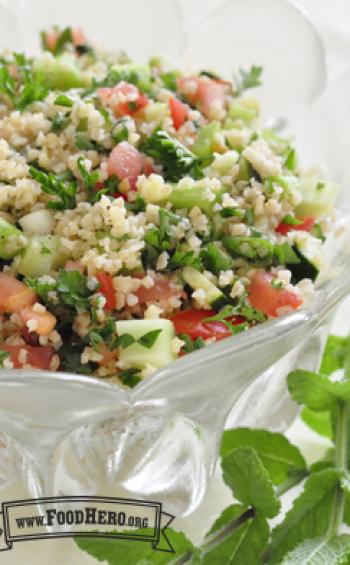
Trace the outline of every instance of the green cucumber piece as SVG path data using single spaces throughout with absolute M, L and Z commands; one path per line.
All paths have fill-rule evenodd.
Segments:
M 50 88 L 65 91 L 74 88 L 84 87 L 90 85 L 90 79 L 84 75 L 82 71 L 79 70 L 76 64 L 76 60 L 74 56 L 67 53 L 60 56 L 54 57 L 51 54 L 45 53 L 43 57 L 34 59 L 33 68 L 34 72 L 43 76 L 46 83 Z
M 204 265 L 206 269 L 212 272 L 218 276 L 221 271 L 225 271 L 231 268 L 233 263 L 232 259 L 226 252 L 221 249 L 214 243 L 209 243 L 206 247 L 201 253 L 201 257 Z
M 211 122 L 210 124 L 206 125 L 199 129 L 194 143 L 191 148 L 192 152 L 199 158 L 204 161 L 211 161 L 213 157 L 213 153 L 215 145 L 215 136 L 220 130 L 220 126 L 218 122 Z
M 149 66 L 145 64 L 129 63 L 124 63 L 126 64 L 114 65 L 110 69 L 120 74 L 120 80 L 125 80 L 126 82 L 130 82 L 136 85 L 139 89 L 144 91 L 149 92 L 151 88 L 151 71 Z
M 228 236 L 223 238 L 222 242 L 227 251 L 234 257 L 242 257 L 250 261 L 258 261 L 271 262 L 274 254 L 274 245 L 269 241 L 263 238 L 257 237 L 232 237 Z
M 60 250 L 60 240 L 58 236 L 34 236 L 30 238 L 27 246 L 25 249 L 17 270 L 26 277 L 37 277 L 48 274 L 53 270 L 57 269 L 64 264 L 66 257 Z
M 299 189 L 302 195 L 302 202 L 297 206 L 295 211 L 298 216 L 305 216 L 312 215 L 318 217 L 328 214 L 333 210 L 338 190 L 338 187 L 332 183 L 319 178 L 315 174 L 311 173 L 301 179 L 300 187 Z
M 130 334 L 134 339 L 138 339 L 149 332 L 156 330 L 162 330 L 152 347 L 148 349 L 140 344 L 136 343 L 124 349 L 120 348 L 120 360 L 133 368 L 144 369 L 148 363 L 160 369 L 175 360 L 177 356 L 172 350 L 172 341 L 175 336 L 175 331 L 173 323 L 169 320 L 163 319 L 156 319 L 152 320 L 124 320 L 115 322 L 118 335 Z
M 249 180 L 253 175 L 253 171 L 251 166 L 249 162 L 242 156 L 241 155 L 239 162 L 239 169 L 236 178 L 237 181 L 243 180 L 241 181 L 249 181 Z
M 208 199 L 208 187 L 201 185 L 185 188 L 179 188 L 175 186 L 167 199 L 167 202 L 171 203 L 174 209 L 185 209 L 190 210 L 195 206 L 199 207 L 202 211 L 208 215 L 212 215 L 214 205 L 221 201 L 223 194 L 229 190 L 224 187 L 213 192 L 214 198 L 211 200 Z
M 292 248 L 299 260 L 298 264 L 294 263 L 286 264 L 287 268 L 291 271 L 292 275 L 292 282 L 295 284 L 305 278 L 312 279 L 310 280 L 315 281 L 319 273 L 319 267 L 315 263 L 311 255 L 306 248 L 300 249 L 297 244 L 293 244 Z
M 0 218 L 0 258 L 6 260 L 11 258 L 17 254 L 21 248 L 21 245 L 17 242 L 15 238 L 23 234 L 21 231 L 1 217 Z M 13 242 L 8 239 L 13 237 Z
M 203 289 L 205 293 L 208 304 L 215 309 L 220 308 L 222 305 L 227 303 L 227 300 L 223 292 L 216 286 L 203 274 L 198 271 L 192 267 L 185 267 L 182 272 L 182 276 L 186 283 L 194 290 Z
M 237 120 L 241 120 L 247 123 L 249 123 L 255 119 L 259 114 L 259 107 L 256 101 L 251 99 L 242 99 L 240 100 L 234 100 L 230 102 L 229 106 L 228 115 L 230 119 Z

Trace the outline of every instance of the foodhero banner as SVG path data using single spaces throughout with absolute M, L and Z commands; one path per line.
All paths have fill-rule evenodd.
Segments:
M 70 496 L 64 497 L 41 498 L 6 502 L 1 503 L 0 524 L 0 551 L 10 550 L 15 542 L 53 538 L 76 537 L 99 537 L 113 539 L 150 542 L 155 550 L 173 552 L 165 531 L 175 517 L 162 511 L 162 503 L 109 497 Z

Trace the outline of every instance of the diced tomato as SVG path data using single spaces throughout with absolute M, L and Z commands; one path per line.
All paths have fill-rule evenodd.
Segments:
M 183 125 L 185 121 L 188 114 L 188 110 L 187 106 L 178 99 L 172 96 L 169 100 L 169 105 L 174 127 L 177 130 Z
M 64 268 L 67 271 L 79 271 L 82 275 L 84 271 L 84 268 L 80 261 L 74 261 L 70 260 L 66 262 Z
M 278 310 L 284 307 L 288 307 L 292 309 L 297 309 L 302 304 L 302 300 L 294 293 L 283 288 L 274 288 L 272 285 L 273 276 L 271 274 L 260 271 L 256 271 L 252 276 L 250 285 L 248 287 L 248 295 L 250 304 L 255 308 L 270 317 L 276 317 L 279 315 Z
M 280 222 L 276 229 L 276 232 L 281 233 L 279 234 L 285 235 L 290 231 L 294 230 L 310 232 L 312 229 L 315 223 L 315 218 L 312 216 L 311 216 L 300 219 L 300 223 L 296 224 L 290 224 L 282 222 Z
M 214 80 L 207 77 L 180 77 L 177 82 L 179 91 L 186 97 L 190 104 L 197 106 L 206 117 L 210 118 L 211 109 L 214 103 L 220 105 L 224 104 L 225 96 L 228 90 L 228 85 L 223 81 Z
M 149 103 L 147 96 L 140 92 L 136 86 L 121 80 L 115 87 L 103 87 L 98 89 L 97 93 L 102 102 L 112 107 L 115 114 L 118 116 L 132 115 L 139 110 L 144 107 Z
M 27 306 L 36 303 L 37 297 L 33 290 L 32 290 L 22 282 L 7 274 L 0 272 L 0 310 L 13 313 L 14 312 L 19 312 Z
M 42 312 L 37 312 L 32 306 L 28 306 L 19 313 L 22 320 L 25 324 L 30 320 L 34 320 L 38 323 L 34 331 L 40 336 L 48 335 L 52 332 L 55 327 L 57 320 L 55 316 L 51 313 L 46 310 Z
M 29 345 L 14 345 L 0 344 L 0 350 L 6 351 L 10 354 L 10 358 L 12 362 L 15 369 L 20 369 L 23 365 L 18 359 L 21 350 L 24 349 L 27 351 L 26 362 L 23 364 L 27 365 L 28 364 L 37 369 L 46 370 L 50 370 L 50 365 L 55 352 L 53 348 L 49 346 L 34 347 Z
M 170 318 L 174 324 L 176 333 L 177 334 L 185 333 L 193 340 L 199 337 L 206 339 L 215 338 L 217 341 L 233 335 L 228 327 L 223 323 L 219 321 L 203 322 L 204 319 L 212 317 L 216 315 L 215 310 L 199 310 L 192 308 L 179 312 Z M 231 324 L 236 325 L 244 322 L 244 318 L 239 316 L 235 316 L 227 319 Z
M 106 302 L 104 308 L 106 310 L 114 310 L 116 307 L 116 301 L 115 292 L 113 284 L 113 279 L 110 274 L 103 272 L 97 273 L 97 278 L 100 285 L 99 290 L 106 298 Z
M 154 286 L 147 288 L 142 285 L 135 293 L 138 298 L 140 303 L 144 304 L 145 303 L 162 300 L 165 300 L 174 296 L 185 296 L 185 293 L 177 288 L 172 282 L 166 279 L 159 277 L 154 277 Z
M 72 31 L 72 37 L 74 45 L 77 46 L 85 45 L 87 44 L 87 40 L 86 36 L 81 28 L 73 28 Z
M 60 32 L 54 30 L 50 30 L 45 32 L 45 42 L 47 49 L 53 52 L 55 51 L 57 41 L 60 35 Z M 87 39 L 83 31 L 79 28 L 74 28 L 71 30 L 73 43 L 76 47 L 79 46 L 87 44 Z
M 126 179 L 129 181 L 131 188 L 134 188 L 137 178 L 142 173 L 143 161 L 141 153 L 134 147 L 124 140 L 116 146 L 109 155 L 108 162 L 108 172 L 109 176 L 115 175 L 120 180 Z

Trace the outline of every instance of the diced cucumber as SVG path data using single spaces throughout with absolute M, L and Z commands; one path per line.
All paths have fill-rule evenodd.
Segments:
M 34 59 L 33 68 L 35 73 L 42 75 L 45 81 L 50 88 L 64 91 L 73 88 L 88 86 L 90 82 L 89 78 L 85 76 L 83 72 L 79 70 L 76 64 L 76 60 L 74 56 L 67 53 L 56 57 L 49 53 L 45 53 L 41 58 Z
M 18 253 L 21 248 L 21 246 L 17 240 L 18 236 L 19 236 L 23 233 L 14 226 L 8 222 L 2 217 L 0 217 L 0 258 L 5 260 L 11 258 Z
M 317 217 L 325 215 L 329 213 L 333 210 L 338 188 L 335 184 L 322 179 L 313 173 L 311 173 L 301 178 L 300 191 L 302 195 L 302 202 L 296 207 L 296 215 L 303 216 L 312 215 Z
M 243 181 L 248 181 L 253 175 L 252 167 L 251 166 L 249 162 L 242 156 L 241 155 L 239 162 L 239 169 L 238 173 L 236 177 L 236 181 L 242 180 Z
M 38 277 L 49 273 L 53 270 L 58 268 L 64 264 L 66 257 L 60 250 L 60 241 L 59 237 L 46 235 L 48 236 L 35 236 L 31 237 L 25 250 L 18 267 L 19 272 L 25 276 L 30 277 Z
M 151 103 L 146 105 L 143 111 L 145 121 L 150 122 L 154 121 L 159 123 L 165 118 L 169 115 L 169 108 L 167 104 L 159 102 L 154 102 L 156 103 Z
M 137 339 L 154 330 L 162 330 L 152 347 L 148 349 L 140 344 L 136 343 L 124 349 L 120 349 L 120 360 L 133 368 L 143 369 L 148 364 L 161 368 L 170 363 L 176 359 L 176 355 L 172 350 L 172 341 L 175 336 L 174 324 L 170 320 L 162 319 L 145 320 L 124 320 L 116 322 L 117 332 L 119 336 L 128 334 Z
M 227 299 L 221 290 L 216 286 L 203 274 L 198 271 L 192 267 L 184 267 L 182 274 L 183 278 L 188 285 L 194 290 L 203 289 L 205 293 L 208 304 L 214 308 L 220 308 L 223 304 L 227 303 Z
M 237 162 L 239 158 L 239 153 L 235 150 L 231 150 L 219 155 L 217 154 L 214 160 L 210 166 L 221 175 L 229 175 L 231 172 L 233 167 Z
M 263 238 L 257 237 L 234 237 L 226 236 L 222 241 L 224 246 L 233 257 L 243 257 L 248 260 L 253 261 L 271 261 L 274 253 L 274 245 L 269 241 Z
M 230 119 L 237 120 L 241 120 L 247 123 L 249 123 L 255 119 L 259 114 L 260 109 L 258 103 L 255 99 L 247 98 L 246 99 L 232 100 L 229 105 L 228 115 Z
M 171 203 L 175 209 L 185 209 L 190 210 L 194 207 L 197 206 L 206 213 L 210 214 L 212 211 L 218 195 L 211 201 L 208 197 L 208 187 L 199 185 L 187 188 L 179 188 L 175 186 L 166 200 Z
M 220 271 L 225 271 L 231 268 L 233 263 L 232 259 L 224 250 L 219 248 L 217 244 L 213 243 L 209 243 L 206 247 L 201 253 L 201 257 L 206 268 L 207 269 L 217 275 L 219 275 Z
M 126 64 L 114 65 L 110 68 L 120 74 L 122 80 L 133 83 L 141 90 L 148 92 L 151 86 L 151 76 L 150 67 L 146 64 L 128 63 L 124 63 Z
M 212 122 L 209 124 L 204 126 L 198 130 L 196 139 L 194 143 L 191 148 L 192 152 L 203 161 L 210 161 L 212 158 L 215 145 L 215 138 L 216 134 L 220 131 L 220 126 L 218 122 Z
M 317 277 L 319 273 L 320 267 L 317 260 L 315 260 L 314 251 L 312 244 L 312 240 L 311 239 L 308 245 L 302 247 L 295 243 L 292 248 L 298 258 L 300 262 L 298 264 L 292 263 L 286 265 L 292 274 L 292 281 L 294 284 L 305 278 L 310 278 L 313 282 Z
M 276 176 L 268 177 L 268 178 L 266 182 L 273 186 L 274 183 L 282 188 L 283 188 L 286 193 L 290 192 L 292 190 L 300 190 L 300 182 L 298 178 L 296 176 L 292 175 L 278 175 L 280 176 Z

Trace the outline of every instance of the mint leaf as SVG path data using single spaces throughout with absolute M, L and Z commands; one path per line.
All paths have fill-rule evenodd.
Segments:
M 306 467 L 305 461 L 297 447 L 293 446 L 286 437 L 281 434 L 272 432 L 265 430 L 257 430 L 246 428 L 238 428 L 231 430 L 224 431 L 221 447 L 221 457 L 224 457 L 234 449 L 238 447 L 249 446 L 254 449 L 269 474 L 271 481 L 277 485 L 285 481 L 290 474 L 305 471 Z
M 261 565 L 261 556 L 267 544 L 269 535 L 269 529 L 266 521 L 262 516 L 252 513 L 251 517 L 239 523 L 241 517 L 243 516 L 246 509 L 239 505 L 232 505 L 224 510 L 222 514 L 216 521 L 206 537 L 207 542 L 204 544 L 200 561 L 201 565 L 216 565 L 221 563 L 227 565 L 240 565 L 244 564 L 255 565 Z M 230 530 L 230 522 L 233 526 Z M 209 540 L 213 540 L 212 545 Z M 222 540 L 219 539 L 222 534 Z
M 80 538 L 75 538 L 75 541 L 79 548 L 87 553 L 91 556 L 100 561 L 105 561 L 110 565 L 164 565 L 177 561 L 186 556 L 190 557 L 194 550 L 192 543 L 186 537 L 183 533 L 167 528 L 165 533 L 176 553 L 156 551 L 150 542 L 145 542 L 116 539 Z M 133 530 L 132 534 L 152 534 L 154 529 L 148 528 Z
M 315 411 L 308 409 L 310 408 L 305 407 L 301 413 L 301 417 L 304 422 L 313 430 L 319 434 L 323 436 L 331 438 L 333 437 L 333 433 L 330 416 L 329 412 Z
M 225 456 L 222 461 L 223 479 L 228 486 L 232 489 L 234 496 L 244 504 L 248 506 L 252 506 L 262 513 L 266 517 L 271 518 L 277 514 L 280 508 L 280 503 L 274 491 L 273 486 L 266 469 L 255 451 L 250 447 L 238 447 Z
M 320 373 L 327 375 L 331 374 L 337 370 L 342 368 L 343 366 L 345 355 L 345 348 L 347 340 L 347 337 L 336 336 L 330 335 L 327 340 L 320 368 Z
M 330 539 L 320 538 L 311 540 L 307 540 L 299 545 L 291 552 L 287 554 L 281 565 L 318 565 L 322 564 L 329 565 L 346 565 L 349 563 L 350 551 L 350 535 L 341 535 Z
M 144 347 L 148 349 L 151 349 L 157 340 L 159 336 L 162 331 L 162 329 L 157 329 L 146 333 L 139 338 L 138 338 L 137 342 Z
M 350 401 L 350 381 L 344 381 L 332 382 L 328 376 L 307 371 L 299 370 L 291 372 L 288 376 L 288 388 L 292 397 L 297 403 L 307 405 L 311 410 L 322 411 L 334 408 L 340 400 Z
M 292 508 L 286 515 L 282 523 L 272 530 L 271 543 L 268 552 L 269 563 L 279 563 L 285 554 L 289 551 L 293 549 L 301 542 L 308 538 L 313 538 L 323 536 L 327 532 L 330 522 L 337 490 L 338 480 L 338 473 L 333 469 L 328 469 L 311 475 L 305 483 L 303 492 L 300 495 L 294 502 Z

